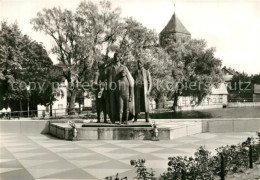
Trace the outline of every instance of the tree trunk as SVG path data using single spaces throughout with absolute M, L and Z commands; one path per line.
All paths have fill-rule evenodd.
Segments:
M 166 96 L 165 95 L 160 93 L 157 97 L 156 104 L 156 106 L 159 110 L 161 108 L 165 108 L 166 106 Z
M 178 98 L 179 94 L 177 90 L 174 94 L 174 98 L 173 107 L 174 112 L 177 112 L 178 100 Z
M 50 104 L 50 117 L 52 117 L 52 101 Z
M 22 113 L 23 109 L 22 106 L 22 102 L 20 98 L 19 103 L 20 107 L 20 111 L 19 116 L 22 117 Z
M 71 95 L 69 103 L 69 107 L 68 111 L 69 115 L 74 115 L 75 113 L 75 104 L 76 94 L 76 90 L 75 89 L 71 91 Z
M 81 114 L 81 102 L 79 102 L 79 109 L 78 113 Z
M 156 97 L 155 101 L 156 105 L 156 109 L 160 108 L 159 107 L 159 101 Z

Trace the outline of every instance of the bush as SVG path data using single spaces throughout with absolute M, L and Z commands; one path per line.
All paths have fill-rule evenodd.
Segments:
M 141 159 L 137 160 L 131 160 L 130 162 L 131 166 L 133 166 L 137 169 L 136 174 L 137 172 L 137 176 L 134 178 L 140 180 L 142 179 L 147 180 L 151 179 L 149 180 L 155 180 L 155 176 L 154 178 L 155 175 L 153 170 L 151 168 L 151 172 L 147 171 L 147 168 L 145 166 L 145 161 L 144 159 Z
M 167 172 L 166 172 L 161 175 L 161 179 L 167 180 L 170 179 L 181 179 L 192 180 L 196 179 L 201 180 L 214 180 L 214 175 L 212 170 L 212 166 L 214 162 L 212 160 L 211 153 L 203 148 L 204 147 L 200 147 L 196 153 L 195 151 L 195 157 L 188 157 L 190 158 L 178 156 L 176 157 L 170 157 L 169 160 Z
M 260 132 L 257 133 L 257 138 L 250 137 L 244 142 L 240 144 L 236 145 L 229 145 L 220 147 L 216 149 L 217 153 L 215 156 L 211 156 L 210 152 L 201 147 L 195 152 L 194 157 L 179 156 L 173 157 L 169 157 L 168 167 L 167 171 L 160 175 L 159 179 L 162 180 L 214 180 L 218 175 L 219 177 L 238 172 L 243 172 L 244 169 L 249 167 L 249 159 L 250 154 L 249 151 L 249 147 L 251 147 L 252 153 L 252 161 L 255 162 L 259 160 L 260 154 Z M 131 165 L 137 169 L 137 175 L 134 179 L 145 180 L 149 179 L 154 180 L 155 178 L 154 171 L 149 172 L 145 166 L 145 159 L 141 159 L 137 160 L 130 160 Z

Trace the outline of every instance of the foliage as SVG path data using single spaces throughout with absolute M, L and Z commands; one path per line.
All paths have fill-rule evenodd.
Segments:
M 10 99 L 23 99 L 26 94 L 20 91 L 13 92 L 12 89 L 11 84 L 16 81 L 18 81 L 19 76 L 20 78 L 20 73 L 18 74 L 22 69 L 22 67 L 23 55 L 21 50 L 23 45 L 22 38 L 23 38 L 21 33 L 17 25 L 18 24 L 14 24 L 8 25 L 7 21 L 3 21 L 2 23 L 1 21 L 0 40 L 1 44 L 0 55 L 0 69 L 1 67 L 0 75 L 0 79 L 1 93 L 5 98 Z
M 144 179 L 147 180 L 145 179 L 149 180 L 147 179 L 155 180 L 155 176 L 154 178 L 155 175 L 153 170 L 151 168 L 151 172 L 147 171 L 147 168 L 145 166 L 145 161 L 144 159 L 141 159 L 137 160 L 131 160 L 130 162 L 131 166 L 134 166 L 137 170 L 136 169 L 137 176 L 134 178 L 140 180 Z
M 228 89 L 231 97 L 231 99 L 233 99 L 237 101 L 244 101 L 244 100 L 248 101 L 252 100 L 253 92 L 253 88 L 251 84 L 251 80 L 252 78 L 247 74 L 243 72 L 244 73 L 240 73 L 238 72 L 232 77 L 230 85 Z
M 227 175 L 229 171 L 234 173 L 239 171 L 241 167 L 246 167 L 248 164 L 248 148 L 247 148 L 243 146 L 239 146 L 231 145 L 232 146 L 227 146 L 218 148 L 217 151 L 218 152 L 217 156 L 214 157 L 215 162 L 217 162 L 217 166 L 215 168 L 215 174 L 220 175 L 220 174 L 221 169 L 219 165 L 221 161 L 221 157 L 222 155 L 225 163 L 225 170 L 224 174 Z
M 0 55 L 0 69 L 1 67 L 0 75 L 0 79 L 1 93 L 7 100 L 13 102 L 12 104 L 20 104 L 16 101 L 27 101 L 28 96 L 28 92 L 25 86 L 29 84 L 29 82 L 35 82 L 36 86 L 30 88 L 34 90 L 30 92 L 31 99 L 30 104 L 35 106 L 40 103 L 44 104 L 41 97 L 41 92 L 39 88 L 39 84 L 42 85 L 46 81 L 48 81 L 48 76 L 53 65 L 53 64 L 46 51 L 42 44 L 38 43 L 26 35 L 22 34 L 17 24 L 9 24 L 5 21 L 1 22 L 0 35 L 1 46 Z
M 127 177 L 126 177 L 119 179 L 118 174 L 119 173 L 117 173 L 114 179 L 115 180 L 127 180 Z M 109 176 L 104 179 L 108 180 L 113 180 L 113 177 L 111 176 Z
M 174 157 L 170 157 L 169 160 L 167 172 L 166 172 L 161 175 L 161 179 L 167 180 L 168 179 L 185 179 L 189 180 L 198 179 L 203 179 L 207 180 L 214 179 L 214 175 L 212 171 L 213 167 L 213 162 L 209 151 L 206 150 L 202 147 L 200 147 L 196 153 L 195 151 L 195 157 L 184 157 L 180 156 Z
M 58 56 L 59 65 L 62 69 L 63 73 L 69 84 L 79 85 L 79 87 L 69 91 L 70 99 L 69 107 L 74 109 L 75 98 L 81 83 L 91 80 L 93 72 L 98 61 L 104 61 L 108 66 L 112 63 L 112 59 L 108 56 L 117 51 L 122 63 L 127 66 L 133 74 L 135 70 L 137 60 L 142 60 L 146 67 L 151 68 L 153 78 L 161 80 L 166 77 L 170 80 L 169 59 L 164 51 L 156 46 L 158 39 L 158 35 L 152 30 L 148 29 L 131 17 L 122 19 L 120 9 L 113 9 L 109 1 L 103 0 L 98 4 L 88 1 L 89 2 L 82 1 L 75 12 L 65 9 L 63 10 L 59 8 L 45 9 L 38 13 L 36 18 L 32 19 L 31 23 L 33 24 L 35 30 L 43 32 L 52 38 L 56 44 L 51 51 Z M 152 96 L 156 97 L 159 92 L 154 90 Z
M 211 91 L 212 85 L 218 86 L 222 79 L 221 64 L 221 60 L 214 56 L 215 50 L 214 48 L 207 48 L 207 44 L 205 40 L 192 39 L 183 43 L 173 41 L 166 46 L 165 49 L 170 56 L 172 61 L 172 74 L 174 81 L 177 85 L 175 87 L 175 100 L 182 92 L 182 95 L 187 96 L 191 96 L 198 97 L 198 103 Z M 177 101 L 173 101 L 175 102 L 174 108 L 177 106 Z M 185 84 L 188 84 L 188 88 L 184 87 Z M 192 85 L 192 88 L 189 86 Z
M 251 75 L 251 80 L 252 84 L 260 84 L 260 74 L 256 74 L 252 76 Z
M 171 60 L 168 54 L 162 48 L 157 45 L 158 39 L 158 35 L 152 30 L 148 29 L 131 17 L 123 19 L 122 24 L 122 33 L 119 33 L 116 41 L 112 44 L 110 49 L 114 49 L 115 51 L 119 52 L 119 57 L 121 58 L 121 62 L 128 67 L 131 73 L 134 74 L 137 69 L 137 61 L 140 60 L 143 64 L 144 68 L 149 69 L 152 79 L 153 83 L 152 90 L 150 97 L 156 100 L 160 99 L 164 95 L 169 94 L 169 90 L 165 88 L 168 82 L 172 82 L 171 71 Z
M 100 2 L 99 6 L 91 2 L 82 1 L 75 12 L 65 9 L 63 10 L 59 8 L 45 9 L 38 13 L 36 18 L 32 19 L 31 21 L 36 31 L 41 31 L 50 36 L 54 40 L 55 44 L 51 51 L 58 56 L 59 64 L 62 69 L 63 75 L 71 86 L 75 88 L 69 88 L 70 97 L 69 108 L 74 108 L 76 94 L 78 89 L 83 82 L 91 79 L 92 75 L 92 68 L 96 58 L 100 57 L 102 47 L 105 42 L 113 41 L 113 35 L 118 25 L 117 21 L 120 13 L 118 9 L 112 9 L 111 4 L 107 1 Z
M 160 175 L 159 179 L 164 180 L 202 180 L 213 180 L 221 176 L 221 156 L 223 157 L 224 163 L 224 176 L 231 173 L 232 174 L 240 171 L 240 172 L 248 168 L 249 160 L 249 146 L 252 146 L 253 162 L 256 162 L 260 157 L 260 132 L 257 132 L 257 138 L 250 137 L 246 141 L 241 144 L 228 146 L 224 146 L 216 149 L 217 154 L 212 157 L 210 152 L 201 147 L 194 153 L 194 157 L 179 156 L 173 157 L 169 157 L 168 167 L 167 171 Z M 151 179 L 155 179 L 154 175 L 154 171 L 148 172 L 145 166 L 145 159 L 141 159 L 137 160 L 130 160 L 131 165 L 137 168 L 137 174 L 136 178 L 142 180 Z M 110 177 L 110 180 L 114 178 Z
M 45 85 L 43 91 L 41 91 L 40 95 L 41 103 L 42 105 L 46 105 L 51 107 L 50 110 L 50 115 L 52 115 L 52 106 L 54 102 L 56 99 L 56 97 L 61 96 L 63 97 L 65 92 L 61 92 L 61 89 L 59 89 L 59 85 L 64 82 L 64 78 L 63 78 L 61 69 L 59 66 L 55 65 L 54 65 L 49 68 L 49 73 L 45 75 L 44 84 Z

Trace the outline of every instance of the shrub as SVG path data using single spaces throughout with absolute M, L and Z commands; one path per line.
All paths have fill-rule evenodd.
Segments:
M 214 180 L 217 176 L 221 177 L 221 174 L 225 176 L 230 173 L 235 173 L 241 171 L 249 166 L 249 147 L 251 146 L 253 158 L 252 157 L 253 162 L 259 161 L 260 153 L 260 132 L 257 133 L 257 138 L 250 137 L 244 142 L 240 144 L 236 145 L 229 145 L 220 147 L 216 149 L 217 153 L 215 156 L 211 156 L 210 152 L 201 147 L 195 152 L 194 157 L 179 156 L 173 157 L 169 157 L 168 168 L 164 173 L 160 175 L 159 179 L 162 180 Z M 138 160 L 131 160 L 129 163 L 137 169 L 137 175 L 134 179 L 145 180 L 151 179 L 152 180 L 156 179 L 153 169 L 149 172 L 145 166 L 145 159 L 140 159 Z M 109 177 L 109 180 L 112 180 L 112 177 Z M 115 180 L 119 180 L 116 176 Z M 221 164 L 224 163 L 224 166 Z
M 190 158 L 178 156 L 176 157 L 170 157 L 169 160 L 168 166 L 169 166 L 166 172 L 161 175 L 161 179 L 167 180 L 170 179 L 181 179 L 192 180 L 196 179 L 201 180 L 212 180 L 214 179 L 214 175 L 212 170 L 213 164 L 212 158 L 209 151 L 206 150 L 202 147 L 200 147 L 196 153 L 195 151 L 195 157 L 188 157 Z
M 138 160 L 131 160 L 130 162 L 131 166 L 134 166 L 137 170 L 136 169 L 137 176 L 134 178 L 140 180 L 142 179 L 145 180 L 155 180 L 155 176 L 154 178 L 155 175 L 153 170 L 151 168 L 151 172 L 147 171 L 147 168 L 145 166 L 145 161 L 144 159 L 140 159 Z

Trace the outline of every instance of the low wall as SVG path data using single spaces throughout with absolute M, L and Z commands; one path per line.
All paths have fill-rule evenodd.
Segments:
M 179 106 L 177 110 L 178 111 L 186 111 L 197 110 L 210 109 L 219 108 L 223 108 L 223 104 L 216 104 L 212 105 L 204 105 L 188 106 Z
M 29 135 L 38 134 L 48 134 L 49 132 L 49 121 L 47 120 L 0 120 L 0 133 L 16 133 Z
M 187 125 L 180 127 L 174 127 L 170 128 L 170 139 L 176 139 L 178 138 L 187 136 L 200 133 L 202 132 L 202 123 L 200 122 L 195 122 L 195 123 Z
M 234 132 L 253 132 L 260 131 L 260 118 L 244 118 L 234 119 L 230 118 L 231 119 L 181 119 L 183 120 L 174 119 L 175 122 L 182 121 L 199 121 L 199 122 L 185 126 L 177 127 L 173 127 L 169 126 L 170 132 L 162 127 L 158 128 L 163 128 L 166 134 L 162 135 L 164 136 L 169 133 L 170 137 L 169 139 L 174 139 L 180 137 L 203 132 L 217 133 Z M 0 133 L 17 133 L 29 135 L 42 134 L 46 134 L 50 133 L 50 120 L 0 120 Z M 99 135 L 99 139 L 106 139 L 106 138 L 110 139 L 109 136 L 115 136 L 114 132 L 118 131 L 116 130 L 111 131 L 109 135 L 102 131 L 105 129 L 100 129 Z M 140 135 L 138 131 L 134 132 L 134 133 L 130 132 L 128 133 L 139 136 Z M 64 130 L 66 129 L 61 128 L 60 130 L 65 136 Z M 143 129 L 140 129 L 142 133 L 144 132 Z M 56 128 L 52 130 L 56 132 Z M 121 138 L 116 137 L 117 140 Z M 136 136 L 135 139 L 139 139 Z M 58 122 L 63 122 L 62 120 Z M 119 134 L 122 132 L 118 132 Z
M 218 133 L 233 132 L 255 132 L 260 131 L 260 118 L 241 118 L 239 119 L 210 119 L 202 120 L 202 132 Z
M 233 107 L 253 107 L 260 106 L 260 102 L 230 102 L 232 103 L 228 103 L 227 106 L 228 107 L 232 108 Z

